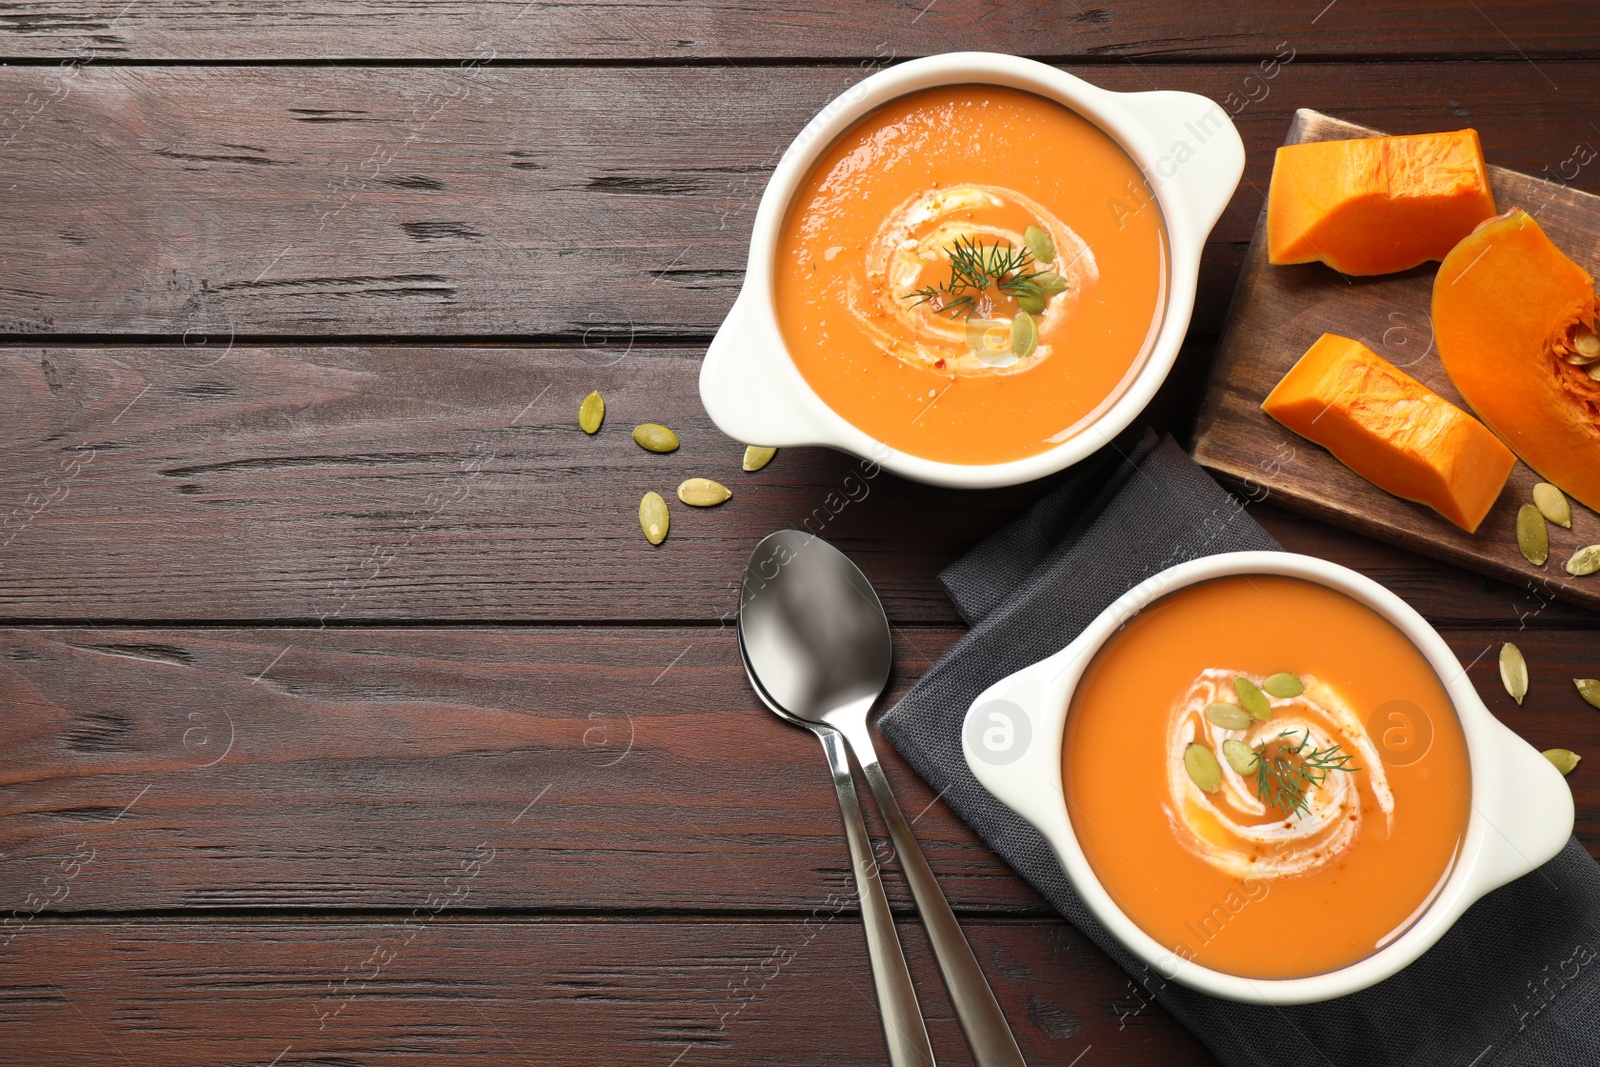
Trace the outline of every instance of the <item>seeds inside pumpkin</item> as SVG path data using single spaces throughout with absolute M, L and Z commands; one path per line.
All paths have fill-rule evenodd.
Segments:
M 1502 681 L 1506 690 L 1520 707 L 1529 689 L 1529 675 L 1525 659 L 1517 646 L 1511 643 L 1504 643 L 1499 654 L 1499 668 Z
M 1542 566 L 1548 558 L 1548 536 L 1545 520 L 1539 509 L 1531 504 L 1523 504 L 1519 510 L 1516 523 L 1518 546 L 1525 558 L 1534 566 Z

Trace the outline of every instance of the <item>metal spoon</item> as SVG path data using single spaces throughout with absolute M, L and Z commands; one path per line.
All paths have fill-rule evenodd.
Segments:
M 895 799 L 878 760 L 867 727 L 867 714 L 886 685 L 892 660 L 892 646 L 887 618 L 871 584 L 847 557 L 817 536 L 787 529 L 770 535 L 757 545 L 747 564 L 741 595 L 738 632 L 749 672 L 772 705 L 781 706 L 792 720 L 836 728 L 853 749 L 878 802 L 937 959 L 959 1021 L 979 1067 L 1026 1067 L 1011 1030 Z
M 844 744 L 835 728 L 794 718 L 765 691 L 745 651 L 741 626 L 740 653 L 752 687 L 764 705 L 781 718 L 813 732 L 821 742 L 830 765 L 845 829 L 863 920 L 882 1024 L 892 1067 L 934 1067 L 935 1061 L 910 974 L 898 939 L 861 812 Z

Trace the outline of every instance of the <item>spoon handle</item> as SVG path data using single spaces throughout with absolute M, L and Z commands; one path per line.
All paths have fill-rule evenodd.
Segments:
M 896 931 L 863 820 L 846 751 L 836 729 L 813 724 L 811 728 L 822 742 L 833 776 L 848 843 L 885 1038 L 892 1067 L 934 1067 L 935 1062 L 926 1028 Z
M 875 752 L 864 721 L 859 728 L 845 731 L 879 806 L 928 935 L 962 1029 L 978 1067 L 1027 1067 L 1011 1030 L 962 931 L 893 794 Z

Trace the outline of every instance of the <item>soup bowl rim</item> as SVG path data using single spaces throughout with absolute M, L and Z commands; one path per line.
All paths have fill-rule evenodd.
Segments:
M 743 285 L 702 362 L 699 386 L 706 412 L 724 433 L 746 443 L 772 446 L 821 445 L 849 452 L 916 481 L 953 487 L 988 488 L 1031 481 L 1078 463 L 1134 421 L 1166 379 L 1183 343 L 1196 297 L 1200 257 L 1206 239 L 1238 185 L 1244 166 L 1243 144 L 1225 108 L 1205 96 L 1180 91 L 1113 92 L 1040 62 L 1000 53 L 956 52 L 919 58 L 882 69 L 841 92 L 808 123 L 784 152 L 763 192 L 756 211 Z M 1062 104 L 1110 136 L 1144 173 L 1153 190 L 1165 229 L 1166 281 L 1158 326 L 1139 367 L 1127 376 L 1102 410 L 1068 439 L 1036 454 L 998 463 L 964 464 L 929 459 L 893 448 L 853 424 L 825 403 L 795 365 L 777 320 L 775 266 L 782 223 L 817 159 L 864 115 L 889 101 L 923 90 L 962 84 L 995 85 L 1025 90 Z
M 1560 852 L 1573 830 L 1574 810 L 1570 791 L 1561 773 L 1540 753 L 1497 720 L 1478 695 L 1464 667 L 1434 628 L 1403 600 L 1370 578 L 1332 562 L 1288 552 L 1255 551 L 1220 554 L 1171 566 L 1129 590 L 1101 612 L 1076 639 L 1057 652 L 996 682 L 971 702 L 961 736 L 967 765 L 983 786 L 1042 833 L 1076 892 L 1102 925 L 1159 977 L 1230 1000 L 1281 1005 L 1323 1001 L 1367 988 L 1400 971 L 1436 943 L 1467 908 L 1486 893 L 1533 870 Z M 1346 594 L 1392 623 L 1424 656 L 1444 686 L 1466 741 L 1471 805 L 1466 828 L 1447 874 L 1400 932 L 1368 956 L 1329 972 L 1297 978 L 1253 978 L 1211 969 L 1175 953 L 1149 935 L 1117 905 L 1089 865 L 1068 815 L 1063 786 L 1062 748 L 1072 695 L 1094 655 L 1121 626 L 1156 599 L 1199 582 L 1236 575 L 1273 575 L 1305 579 Z M 990 738 L 1022 749 L 988 744 Z

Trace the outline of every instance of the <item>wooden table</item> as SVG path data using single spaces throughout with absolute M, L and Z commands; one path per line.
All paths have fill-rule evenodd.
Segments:
M 703 348 L 740 283 L 754 203 L 779 152 L 820 105 L 871 70 L 909 56 L 970 47 L 1040 56 L 1112 89 L 1188 88 L 1224 102 L 1249 146 L 1246 178 L 1208 247 L 1191 341 L 1153 417 L 1184 435 L 1280 139 L 1300 105 L 1400 133 L 1475 125 L 1493 162 L 1600 190 L 1600 126 L 1600 44 L 1587 3 L 1176 3 L 803 2 L 344 2 L 0 2 L 0 440 L 0 916 L 0 1062 L 7 1064 L 849 1064 L 882 1062 L 882 1047 L 834 799 L 813 739 L 759 710 L 744 681 L 730 624 L 740 563 L 757 537 L 825 509 L 826 535 L 863 564 L 894 620 L 900 691 L 960 634 L 935 572 L 1040 492 L 959 493 L 878 478 L 865 499 L 830 505 L 852 462 L 824 451 L 792 449 L 754 476 L 699 409 L 695 378 Z M 892 753 L 888 771 L 1033 1064 L 1204 1064 L 1209 1054 L 994 857 Z M 1444 631 L 1492 709 L 1534 744 L 1600 754 L 1600 716 L 1575 701 L 1568 678 L 1600 672 L 1597 616 L 1296 517 L 1266 501 L 1251 511 L 1285 546 L 1355 566 L 1401 593 Z M 940 1057 L 969 1062 L 902 880 L 886 877 Z M 671 539 L 653 549 L 637 530 L 637 499 L 695 474 L 728 481 L 734 501 L 705 513 L 675 507 Z M 1499 687 L 1493 649 L 1509 638 L 1525 651 L 1535 682 L 1520 710 Z M 1579 836 L 1600 848 L 1600 772 L 1575 773 Z M 670 457 L 641 452 L 626 429 L 648 419 L 676 427 L 685 446 Z M 574 425 L 578 399 L 594 388 L 608 399 L 606 431 L 589 439 Z

